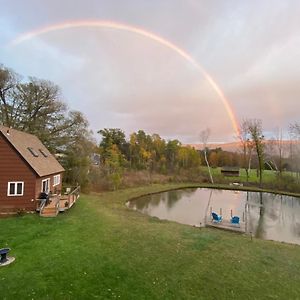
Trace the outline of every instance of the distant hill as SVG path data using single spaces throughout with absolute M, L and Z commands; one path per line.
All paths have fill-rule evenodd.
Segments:
M 222 148 L 223 151 L 233 152 L 240 151 L 239 142 L 231 142 L 229 143 L 208 143 L 207 146 L 208 148 L 213 149 L 218 148 Z M 289 149 L 291 141 L 290 140 L 284 140 L 283 143 L 283 151 L 287 152 Z M 202 144 L 186 144 L 186 146 L 191 146 L 198 150 L 204 149 Z M 272 140 L 267 140 L 265 142 L 268 148 L 271 147 Z M 300 145 L 300 141 L 292 141 L 294 143 Z
M 239 143 L 237 142 L 233 142 L 229 143 L 211 143 L 207 144 L 207 147 L 211 149 L 220 148 L 222 148 L 222 150 L 231 152 L 235 152 L 237 151 L 239 147 Z M 203 145 L 201 144 L 186 144 L 186 146 L 190 146 L 193 147 L 198 150 L 202 150 L 203 149 Z

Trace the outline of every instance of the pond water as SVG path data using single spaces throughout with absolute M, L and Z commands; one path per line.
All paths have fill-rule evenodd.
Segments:
M 225 222 L 230 220 L 231 215 L 239 216 L 245 232 L 253 235 L 258 238 L 280 241 L 290 243 L 300 244 L 300 198 L 268 193 L 223 190 L 200 188 L 192 189 L 183 189 L 144 196 L 126 203 L 128 207 L 148 215 L 185 224 L 196 226 L 204 226 L 211 221 L 211 213 L 212 211 L 222 215 Z

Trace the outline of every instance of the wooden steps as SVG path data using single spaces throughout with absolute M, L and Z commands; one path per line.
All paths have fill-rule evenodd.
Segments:
M 54 208 L 50 207 L 52 208 L 45 207 L 40 214 L 43 217 L 56 217 L 59 211 L 57 208 Z
M 40 212 L 40 216 L 45 217 L 56 217 L 59 211 L 59 204 L 60 196 L 58 195 L 56 195 L 50 198 L 50 203 L 45 206 L 45 208 L 44 206 Z
M 80 188 L 78 185 L 71 193 L 63 195 L 53 195 L 50 199 L 50 203 L 40 209 L 40 216 L 45 217 L 55 217 L 57 216 L 59 212 L 63 212 L 67 210 L 73 206 L 73 205 L 79 197 L 80 193 Z

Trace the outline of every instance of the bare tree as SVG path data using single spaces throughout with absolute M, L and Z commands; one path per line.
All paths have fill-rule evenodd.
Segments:
M 300 123 L 297 123 L 297 122 L 293 124 L 290 124 L 290 131 L 294 136 L 295 138 L 300 139 Z
M 297 122 L 293 124 L 290 124 L 289 128 L 289 132 L 291 137 L 290 150 L 290 159 L 292 163 L 293 167 L 293 172 L 294 170 L 299 181 L 300 175 L 300 162 L 299 151 L 300 131 L 300 123 L 297 123 Z
M 264 165 L 264 145 L 263 143 L 264 137 L 262 133 L 262 125 L 261 120 L 254 119 L 252 120 L 248 120 L 248 129 L 251 136 L 252 141 L 254 144 L 258 160 L 258 167 L 259 179 L 260 187 L 262 184 L 262 176 Z
M 200 141 L 202 142 L 203 146 L 204 156 L 206 164 L 208 168 L 210 179 L 210 180 L 212 184 L 214 183 L 210 167 L 209 162 L 207 156 L 207 142 L 209 138 L 210 134 L 210 130 L 211 129 L 207 128 L 206 129 L 200 132 Z
M 271 164 L 275 167 L 275 170 L 279 173 L 280 177 L 282 176 L 283 166 L 283 161 L 285 149 L 284 144 L 282 131 L 283 130 L 278 128 L 276 131 L 276 137 L 271 140 L 268 144 L 269 151 L 265 151 L 270 155 L 270 160 Z
M 249 121 L 247 120 L 243 120 L 242 124 L 241 124 L 239 133 L 238 138 L 240 142 L 240 145 L 242 153 L 242 166 L 245 170 L 246 174 L 246 179 L 248 183 L 249 177 L 249 175 L 251 167 L 251 161 L 254 144 L 251 140 L 251 137 L 249 133 Z

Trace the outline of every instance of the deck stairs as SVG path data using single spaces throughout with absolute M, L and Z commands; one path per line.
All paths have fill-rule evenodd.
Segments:
M 41 217 L 56 217 L 60 211 L 61 212 L 62 212 L 67 210 L 71 208 L 75 203 L 79 197 L 80 193 L 80 188 L 79 186 L 74 189 L 66 192 L 65 194 L 61 195 L 52 195 L 49 200 L 51 200 L 47 203 L 43 202 L 37 210 L 39 213 Z

